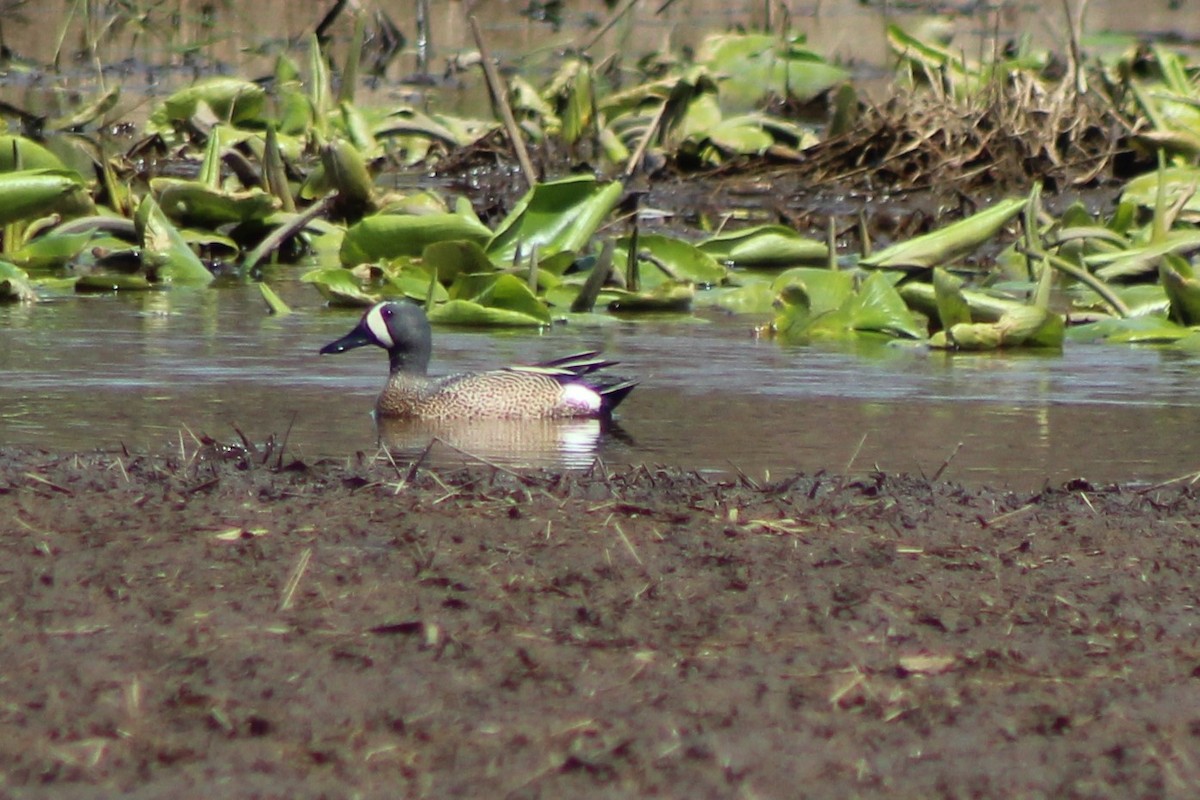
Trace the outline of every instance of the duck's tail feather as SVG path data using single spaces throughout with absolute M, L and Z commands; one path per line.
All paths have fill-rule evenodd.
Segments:
M 601 413 L 610 414 L 637 385 L 639 381 L 616 375 L 596 375 L 599 371 L 617 365 L 618 362 L 603 358 L 598 351 L 587 351 L 536 363 L 532 365 L 511 367 L 508 369 L 547 375 L 564 384 L 576 382 L 583 383 L 598 393 L 601 399 Z
M 602 403 L 602 412 L 611 413 L 638 384 L 638 380 L 619 378 L 613 375 L 614 384 L 604 380 L 604 385 L 594 386 L 600 395 Z

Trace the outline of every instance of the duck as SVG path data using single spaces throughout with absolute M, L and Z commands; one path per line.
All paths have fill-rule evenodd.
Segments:
M 639 381 L 599 372 L 617 364 L 602 357 L 599 351 L 587 351 L 529 365 L 514 365 L 491 370 L 432 377 L 427 374 L 432 350 L 432 329 L 423 307 L 407 301 L 382 301 L 368 308 L 351 332 L 319 349 L 321 354 L 335 354 L 372 344 L 388 352 L 391 374 L 375 405 L 376 419 L 414 419 L 425 420 L 610 418 L 613 411 L 637 385 Z

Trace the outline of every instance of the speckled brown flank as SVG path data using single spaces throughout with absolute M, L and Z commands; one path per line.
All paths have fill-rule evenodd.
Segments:
M 393 373 L 378 399 L 376 409 L 379 417 L 436 420 L 481 418 L 542 419 L 587 416 L 579 409 L 563 403 L 564 387 L 559 381 L 547 375 L 513 370 L 494 370 L 488 372 L 460 374 L 437 378 L 428 378 L 403 372 Z

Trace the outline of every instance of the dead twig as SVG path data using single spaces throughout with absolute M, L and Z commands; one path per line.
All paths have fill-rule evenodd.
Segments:
M 533 188 L 537 183 L 537 175 L 524 144 L 523 136 L 517 124 L 507 97 L 507 88 L 493 62 L 475 16 L 471 15 L 468 19 L 481 57 L 481 63 L 489 90 L 499 112 L 508 137 L 529 188 Z
M 946 458 L 935 472 L 929 482 L 937 482 L 941 476 L 956 456 L 963 446 L 965 442 L 959 441 L 954 449 Z

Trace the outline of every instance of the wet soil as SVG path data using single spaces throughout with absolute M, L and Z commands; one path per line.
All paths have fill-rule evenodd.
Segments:
M 652 468 L 513 473 L 484 466 L 433 472 L 375 458 L 291 464 L 212 444 L 174 456 L 0 451 L 2 664 L 0 683 L 0 796 L 441 797 L 1194 797 L 1200 780 L 1200 635 L 1197 621 L 1200 497 L 1185 481 L 1150 488 L 1071 486 L 1021 495 L 898 475 L 798 475 L 770 485 Z

